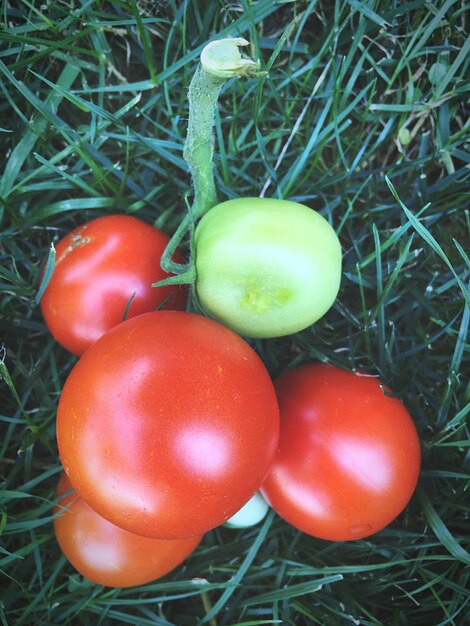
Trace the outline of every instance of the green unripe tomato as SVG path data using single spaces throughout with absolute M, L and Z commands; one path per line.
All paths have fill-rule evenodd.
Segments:
M 229 528 L 238 529 L 251 527 L 257 524 L 264 519 L 267 514 L 270 507 L 261 494 L 257 491 L 252 497 L 241 509 L 226 521 L 224 525 Z
M 208 313 L 240 334 L 249 337 L 267 338 L 287 335 L 304 329 L 322 317 L 332 305 L 338 293 L 341 275 L 341 250 L 339 241 L 333 229 L 321 215 L 299 203 L 279 199 L 241 198 L 219 204 L 204 214 L 196 229 L 195 238 L 196 290 L 199 301 Z

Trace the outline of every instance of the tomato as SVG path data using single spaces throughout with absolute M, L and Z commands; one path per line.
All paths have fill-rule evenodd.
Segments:
M 186 307 L 186 291 L 180 287 L 152 287 L 152 283 L 169 276 L 160 266 L 161 256 L 169 240 L 165 233 L 134 217 L 125 215 L 111 215 L 95 219 L 74 230 L 58 242 L 56 249 L 56 261 L 53 274 L 40 302 L 43 317 L 51 333 L 60 344 L 74 354 L 80 355 L 95 341 L 108 330 L 123 320 L 127 310 L 128 318 L 157 308 L 165 302 L 164 308 L 182 309 Z M 174 259 L 181 262 L 181 256 L 177 254 Z
M 403 510 L 413 493 L 417 482 L 420 465 L 420 446 L 416 430 L 408 411 L 399 400 L 390 396 L 378 378 L 362 374 L 349 372 L 330 365 L 309 364 L 295 368 L 280 376 L 275 383 L 281 414 L 281 431 L 278 452 L 271 472 L 262 489 L 263 493 L 276 512 L 291 524 L 305 533 L 327 540 L 350 540 L 368 536 L 384 528 Z
M 265 518 L 269 510 L 269 507 L 266 501 L 258 491 L 241 509 L 226 521 L 225 526 L 234 529 L 247 528 L 256 525 Z
M 321 215 L 301 204 L 277 199 L 241 198 L 221 203 L 207 212 L 200 221 L 195 232 L 196 291 L 201 305 L 212 316 L 244 336 L 264 338 L 282 336 L 302 330 L 318 320 L 332 306 L 339 289 L 341 273 L 341 250 L 339 241 L 333 229 Z
M 259 488 L 267 475 L 276 450 L 279 431 L 279 412 L 273 384 L 261 359 L 243 339 L 217 322 L 196 314 L 176 311 L 156 311 L 135 317 L 113 328 L 88 349 L 72 370 L 63 388 L 57 413 L 57 437 L 62 462 L 74 487 L 100 515 L 126 530 L 151 537 L 176 538 L 199 534 L 217 526 L 233 515 Z
M 126 587 L 143 584 L 154 580 L 168 573 L 182 563 L 195 549 L 202 539 L 202 535 L 176 540 L 153 539 L 133 534 L 121 529 L 102 518 L 81 498 L 75 492 L 64 496 L 54 508 L 54 513 L 58 515 L 54 520 L 54 529 L 57 540 L 64 554 L 78 572 L 90 580 L 101 585 L 115 587 Z M 57 497 L 70 491 L 72 487 L 65 473 L 62 473 L 56 492 Z

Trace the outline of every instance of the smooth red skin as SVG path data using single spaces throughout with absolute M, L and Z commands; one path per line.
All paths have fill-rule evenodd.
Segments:
M 203 533 L 227 520 L 258 490 L 267 475 L 276 451 L 279 432 L 279 412 L 273 384 L 262 361 L 248 344 L 232 331 L 212 320 L 196 314 L 173 311 L 158 311 L 135 317 L 114 328 L 92 345 L 75 366 L 65 383 L 58 407 L 57 435 L 61 459 L 74 487 L 98 513 L 115 524 L 132 532 L 152 537 L 176 538 Z
M 384 528 L 404 509 L 415 489 L 420 467 L 420 447 L 417 433 L 409 413 L 399 400 L 385 395 L 381 381 L 374 377 L 350 372 L 329 365 L 309 364 L 291 370 L 279 377 L 275 383 L 281 413 L 281 431 L 276 459 L 262 490 L 265 497 L 278 514 L 295 527 L 312 536 L 333 541 L 346 541 L 368 536 Z
M 196 548 L 202 539 L 202 535 L 183 539 L 173 540 L 152 539 L 133 534 L 121 529 L 102 518 L 75 492 L 64 497 L 54 508 L 54 513 L 59 515 L 54 520 L 54 528 L 57 540 L 63 553 L 79 573 L 97 584 L 113 587 L 128 587 L 147 583 L 161 577 L 179 566 Z M 56 492 L 57 497 L 70 491 L 72 487 L 65 473 L 62 473 Z
M 66 349 L 78 356 L 107 331 L 123 320 L 130 299 L 134 296 L 127 312 L 127 318 L 156 309 L 168 298 L 163 308 L 181 310 L 186 308 L 187 290 L 180 286 L 172 286 L 153 288 L 151 284 L 169 276 L 160 266 L 161 257 L 169 240 L 165 233 L 134 217 L 125 215 L 111 215 L 95 219 L 74 230 L 56 244 L 56 261 L 54 271 L 40 303 L 44 320 L 54 338 Z M 182 256 L 177 252 L 174 257 L 175 261 L 182 262 Z

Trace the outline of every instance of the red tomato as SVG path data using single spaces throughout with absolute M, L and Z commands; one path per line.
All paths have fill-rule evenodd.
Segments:
M 195 549 L 202 539 L 202 535 L 193 537 L 175 540 L 152 539 L 133 534 L 119 528 L 102 518 L 76 493 L 71 493 L 60 500 L 59 504 L 54 507 L 54 513 L 59 514 L 54 520 L 54 528 L 57 540 L 64 554 L 79 573 L 97 584 L 114 587 L 128 587 L 147 583 L 161 577 L 181 564 Z M 63 472 L 57 488 L 56 497 L 66 493 L 72 488 L 67 476 Z
M 60 344 L 74 354 L 80 355 L 105 332 L 122 321 L 131 298 L 133 298 L 127 313 L 127 318 L 155 309 L 168 299 L 164 308 L 184 309 L 186 305 L 186 290 L 178 286 L 153 288 L 151 284 L 168 277 L 159 264 L 169 238 L 163 232 L 136 218 L 125 215 L 112 215 L 95 219 L 76 229 L 60 240 L 56 247 L 56 261 L 54 271 L 40 303 L 44 319 L 51 333 Z M 181 262 L 182 258 L 176 253 L 175 261 Z
M 403 509 L 408 502 L 416 486 L 420 465 L 420 448 L 416 429 L 408 412 L 399 400 L 386 395 L 380 380 L 367 375 L 349 372 L 329 365 L 309 364 L 291 370 L 279 377 L 275 383 L 281 413 L 281 431 L 278 452 L 272 469 L 263 487 L 263 493 L 277 513 L 295 527 L 306 533 L 319 538 L 331 540 L 351 540 L 371 535 L 388 525 Z
M 112 329 L 88 349 L 71 372 L 65 384 L 58 408 L 57 435 L 61 459 L 74 487 L 99 514 L 122 528 L 143 535 L 164 538 L 177 538 L 202 533 L 217 526 L 233 515 L 259 488 L 266 477 L 275 454 L 279 431 L 279 413 L 273 384 L 262 361 L 250 346 L 232 331 L 214 321 L 192 313 L 173 311 L 156 311 L 133 318 Z

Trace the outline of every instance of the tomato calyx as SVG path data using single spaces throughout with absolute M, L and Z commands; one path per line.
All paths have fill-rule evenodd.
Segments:
M 196 266 L 192 263 L 186 266 L 184 264 L 181 268 L 185 268 L 181 272 L 160 281 L 158 281 L 152 284 L 152 287 L 161 287 L 175 285 L 194 284 L 196 280 Z

